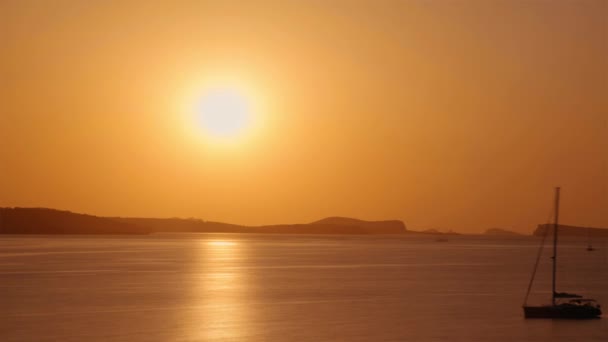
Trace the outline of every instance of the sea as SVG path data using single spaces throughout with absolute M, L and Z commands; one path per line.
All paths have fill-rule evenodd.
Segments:
M 540 237 L 448 236 L 445 241 L 431 235 L 372 236 L 217 234 L 156 234 L 147 236 L 70 236 L 0 235 L 0 342 L 85 341 L 358 341 L 608 341 L 608 317 L 592 320 L 564 320 L 524 319 L 522 306 L 539 247 Z M 586 251 L 587 241 L 562 239 L 558 251 L 557 290 L 585 294 L 608 306 L 608 259 L 606 241 L 596 241 L 592 252 Z M 541 253 L 539 267 L 528 302 L 532 304 L 549 303 L 551 290 L 551 247 L 549 243 Z

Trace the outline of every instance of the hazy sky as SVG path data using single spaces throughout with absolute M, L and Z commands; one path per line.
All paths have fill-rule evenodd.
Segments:
M 0 206 L 49 207 L 99 215 L 192 217 L 246 224 L 306 222 L 333 215 L 372 219 L 403 219 L 411 229 L 439 228 L 473 233 L 495 226 L 528 232 L 548 219 L 554 186 L 563 186 L 563 223 L 608 227 L 608 0 L 487 1 L 431 0 L 360 1 L 312 0 L 286 1 L 40 1 L 0 0 Z M 256 104 L 249 133 L 226 143 L 211 142 L 195 119 L 192 102 L 215 86 L 230 87 Z

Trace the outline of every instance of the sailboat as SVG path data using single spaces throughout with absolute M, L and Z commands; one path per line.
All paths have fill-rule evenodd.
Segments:
M 527 306 L 527 299 L 531 290 L 542 249 L 542 244 L 538 254 L 536 262 L 525 299 L 523 307 L 525 318 L 575 319 L 584 319 L 599 318 L 602 313 L 600 305 L 594 299 L 587 299 L 580 295 L 556 291 L 557 250 L 558 242 L 558 229 L 560 189 L 558 186 L 555 190 L 555 206 L 553 232 L 552 280 L 552 291 L 551 304 L 539 306 Z

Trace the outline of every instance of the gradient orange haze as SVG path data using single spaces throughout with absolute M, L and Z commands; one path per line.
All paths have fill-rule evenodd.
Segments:
M 368 219 L 403 219 L 411 229 L 440 228 L 474 233 L 494 226 L 528 232 L 547 219 L 554 185 L 563 188 L 563 223 L 608 227 L 608 2 L 603 0 L 555 1 L 31 1 L 0 1 L 0 206 L 42 206 L 101 215 L 193 217 L 244 224 L 307 222 L 333 214 Z M 221 83 L 229 84 L 259 103 L 258 126 L 253 133 L 227 145 L 211 143 L 195 125 L 188 107 L 197 92 Z

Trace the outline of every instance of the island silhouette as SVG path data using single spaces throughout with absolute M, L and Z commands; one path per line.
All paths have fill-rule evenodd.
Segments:
M 404 222 L 397 220 L 375 221 L 367 221 L 342 217 L 330 217 L 317 221 L 305 224 L 287 224 L 252 226 L 248 226 L 194 219 L 172 218 L 141 218 L 103 217 L 45 208 L 17 208 L 0 208 L 0 233 L 7 234 L 140 234 L 163 233 L 264 233 L 287 234 L 403 234 L 408 232 Z
M 394 220 L 369 221 L 352 218 L 334 216 L 308 223 L 298 224 L 283 224 L 252 226 L 234 224 L 191 218 L 147 218 L 125 217 L 104 217 L 47 208 L 22 208 L 18 207 L 10 208 L 0 208 L 0 234 L 142 234 L 165 233 L 259 233 L 282 234 L 354 234 L 361 235 L 384 234 L 404 234 L 435 235 L 448 236 L 461 234 L 450 230 L 445 233 L 435 229 L 419 231 L 408 229 L 403 221 Z M 608 237 L 608 229 L 560 225 L 560 230 L 564 236 Z M 517 236 L 521 234 L 504 229 L 492 228 L 485 231 L 482 235 L 497 236 Z M 535 236 L 542 236 L 549 225 L 541 224 L 531 233 Z
M 567 225 L 563 225 L 559 225 L 560 236 L 572 236 L 592 238 L 608 237 L 608 229 L 604 228 L 590 227 L 584 227 Z M 541 236 L 545 235 L 547 229 L 553 229 L 554 225 L 552 224 L 540 224 L 532 234 L 536 236 Z

